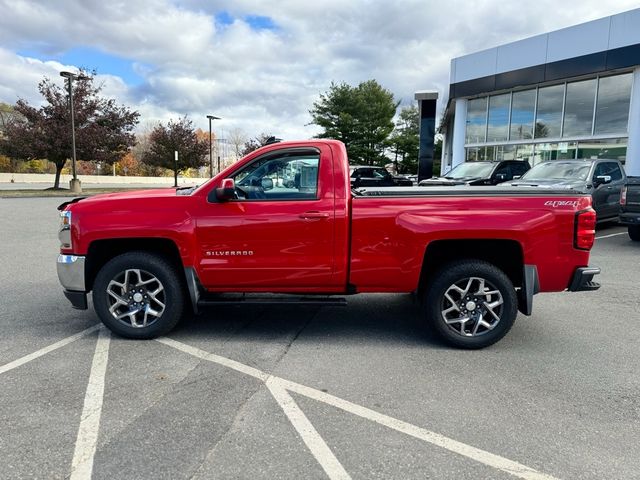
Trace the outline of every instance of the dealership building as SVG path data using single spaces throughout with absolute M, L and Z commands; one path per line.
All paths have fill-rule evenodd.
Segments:
M 640 8 L 631 11 L 499 46 L 453 59 L 451 63 L 449 98 L 439 131 L 443 136 L 442 173 L 466 161 L 515 159 L 528 161 L 533 165 L 542 161 L 575 158 L 613 158 L 622 161 L 628 174 L 640 176 Z

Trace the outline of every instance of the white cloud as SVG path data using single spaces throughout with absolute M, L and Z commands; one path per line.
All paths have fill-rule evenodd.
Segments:
M 209 128 L 205 115 L 212 113 L 224 118 L 213 127 L 227 131 L 239 127 L 252 136 L 264 131 L 286 138 L 306 138 L 317 132 L 317 127 L 307 125 L 311 120 L 307 110 L 332 81 L 356 84 L 374 77 L 406 105 L 411 103 L 416 90 L 437 89 L 443 101 L 447 94 L 450 59 L 463 54 L 634 8 L 635 2 L 624 0 L 606 3 L 594 0 L 557 2 L 550 0 L 511 3 L 495 0 L 441 2 L 418 0 L 391 2 L 372 0 L 305 2 L 286 0 L 277 3 L 254 0 L 147 0 L 142 2 L 69 0 L 56 1 L 0 0 L 0 101 L 13 103 L 19 96 L 33 103 L 40 103 L 37 85 L 42 76 L 58 77 L 58 71 L 75 67 L 48 60 L 77 47 L 89 48 L 134 62 L 134 71 L 142 81 L 130 86 L 113 72 L 99 71 L 105 93 L 141 112 L 143 124 L 188 114 L 201 128 Z M 244 19 L 252 15 L 270 17 L 275 29 L 253 29 Z M 235 19 L 230 25 L 216 25 L 214 15 L 224 12 Z M 22 51 L 37 52 L 38 60 L 17 54 Z M 87 58 L 85 66 L 91 67 L 91 58 Z

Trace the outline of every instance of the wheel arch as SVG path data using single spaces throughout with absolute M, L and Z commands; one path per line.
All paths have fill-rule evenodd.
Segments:
M 158 255 L 175 267 L 177 272 L 184 276 L 183 264 L 177 244 L 172 239 L 154 237 L 148 238 L 126 238 L 95 240 L 89 245 L 85 267 L 85 287 L 87 292 L 92 290 L 96 276 L 101 268 L 112 259 L 122 254 L 133 251 L 142 251 Z
M 459 240 L 439 240 L 431 242 L 425 249 L 418 288 L 419 299 L 423 297 L 425 289 L 434 275 L 445 265 L 450 262 L 464 259 L 485 261 L 495 266 L 504 272 L 516 288 L 521 287 L 523 283 L 524 256 L 521 244 L 517 241 L 506 239 L 463 239 Z

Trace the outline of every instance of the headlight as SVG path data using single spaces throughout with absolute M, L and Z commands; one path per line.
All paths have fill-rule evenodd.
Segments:
M 61 248 L 66 249 L 71 248 L 71 221 L 72 215 L 70 211 L 62 211 L 60 214 L 60 227 L 58 236 L 61 244 Z

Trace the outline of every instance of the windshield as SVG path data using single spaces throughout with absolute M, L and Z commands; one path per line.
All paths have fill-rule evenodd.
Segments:
M 586 180 L 591 166 L 591 163 L 563 162 L 556 162 L 549 162 L 541 163 L 535 166 L 521 177 L 522 180 L 534 181 L 539 180 Z
M 445 178 L 454 179 L 458 179 L 468 177 L 488 177 L 495 165 L 491 163 L 482 163 L 468 162 L 457 166 L 445 174 Z

